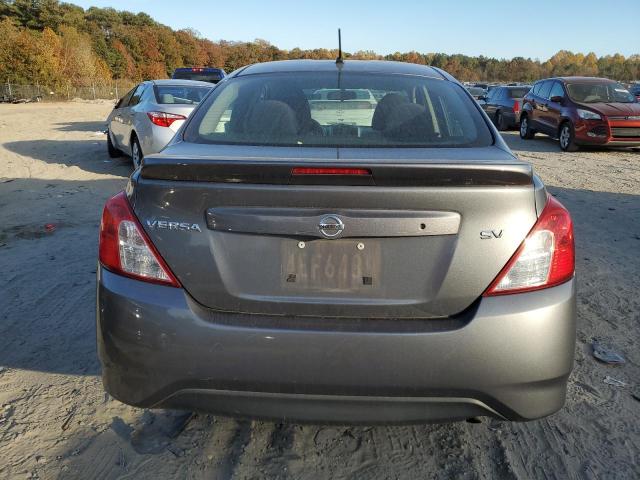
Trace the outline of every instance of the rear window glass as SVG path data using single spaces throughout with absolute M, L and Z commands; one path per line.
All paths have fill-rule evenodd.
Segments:
M 477 87 L 467 87 L 467 89 L 472 96 L 481 96 L 485 95 L 485 90 L 481 88 Z
M 218 72 L 214 71 L 207 72 L 199 69 L 193 70 L 176 70 L 172 76 L 173 79 L 178 79 L 199 81 L 203 81 L 211 83 L 218 83 L 222 78 L 222 74 Z
M 483 146 L 492 144 L 493 138 L 474 103 L 459 85 L 448 81 L 417 76 L 351 73 L 340 73 L 329 72 L 247 75 L 234 78 L 220 85 L 196 112 L 185 133 L 185 141 L 198 143 L 288 146 L 320 146 L 387 147 L 391 146 L 458 147 Z
M 530 88 L 531 87 L 524 87 L 522 88 L 513 88 L 509 89 L 509 92 L 510 98 L 522 98 L 529 92 Z
M 156 100 L 160 104 L 198 104 L 206 95 L 211 89 L 206 87 L 182 86 L 160 85 L 155 87 Z

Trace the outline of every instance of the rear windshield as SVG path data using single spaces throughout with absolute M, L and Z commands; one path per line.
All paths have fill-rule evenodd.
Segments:
M 156 101 L 160 104 L 198 104 L 206 95 L 211 89 L 203 86 L 179 86 L 163 85 L 161 86 L 155 86 Z
M 203 81 L 216 84 L 222 79 L 222 75 L 218 72 L 210 72 L 194 70 L 176 70 L 171 78 L 175 79 L 179 79 L 199 81 Z
M 481 96 L 485 94 L 485 90 L 481 88 L 477 87 L 467 87 L 467 89 L 472 96 Z
M 510 98 L 523 98 L 529 91 L 531 87 L 525 87 L 521 88 L 512 88 L 508 89 L 509 91 Z
M 603 82 L 601 83 L 571 83 L 567 84 L 567 90 L 570 97 L 573 101 L 580 103 L 598 103 L 603 102 L 626 103 L 633 103 L 636 101 L 633 95 L 621 84 L 613 82 Z
M 185 133 L 185 141 L 197 143 L 287 146 L 332 146 L 375 147 L 403 146 L 422 147 L 459 147 L 486 146 L 492 144 L 493 138 L 474 103 L 459 85 L 448 81 L 417 76 L 326 72 L 311 73 L 248 75 L 234 78 L 219 86 L 196 112 Z

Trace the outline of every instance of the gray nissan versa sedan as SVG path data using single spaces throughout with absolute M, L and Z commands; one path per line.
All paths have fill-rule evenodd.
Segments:
M 100 231 L 97 312 L 99 350 L 105 387 L 115 398 L 134 406 L 194 409 L 226 415 L 324 423 L 381 423 L 456 420 L 483 415 L 513 420 L 530 420 L 551 414 L 562 407 L 573 362 L 576 316 L 572 220 L 566 209 L 548 193 L 530 165 L 516 159 L 485 114 L 460 83 L 442 70 L 402 62 L 340 61 L 286 61 L 252 65 L 234 72 L 207 95 L 162 153 L 147 156 L 123 192 L 110 199 L 105 206 Z M 331 102 L 310 101 L 321 90 L 332 90 Z M 364 89 L 375 99 L 357 100 Z

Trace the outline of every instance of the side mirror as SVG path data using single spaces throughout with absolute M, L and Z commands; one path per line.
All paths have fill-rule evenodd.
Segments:
M 549 100 L 555 103 L 563 103 L 564 97 L 562 96 L 552 96 Z

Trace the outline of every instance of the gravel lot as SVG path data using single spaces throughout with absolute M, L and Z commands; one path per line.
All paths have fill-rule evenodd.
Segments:
M 166 411 L 144 411 L 128 407 L 110 398 L 102 389 L 95 349 L 94 301 L 97 231 L 104 199 L 122 189 L 132 168 L 126 160 L 109 160 L 101 130 L 111 105 L 107 103 L 0 105 L 0 478 L 229 478 L 356 479 L 379 478 L 640 478 L 640 403 L 632 394 L 640 395 L 640 229 L 640 152 L 593 150 L 562 154 L 554 141 L 543 137 L 524 142 L 512 131 L 504 136 L 521 158 L 532 163 L 552 191 L 572 212 L 576 226 L 579 323 L 575 365 L 566 406 L 560 413 L 539 421 L 515 424 L 486 420 L 479 424 L 464 423 L 398 427 L 326 427 L 276 424 Z M 607 366 L 593 360 L 590 346 L 594 337 L 616 348 L 628 360 L 624 366 Z M 629 385 L 617 388 L 604 382 L 606 375 L 624 381 Z

